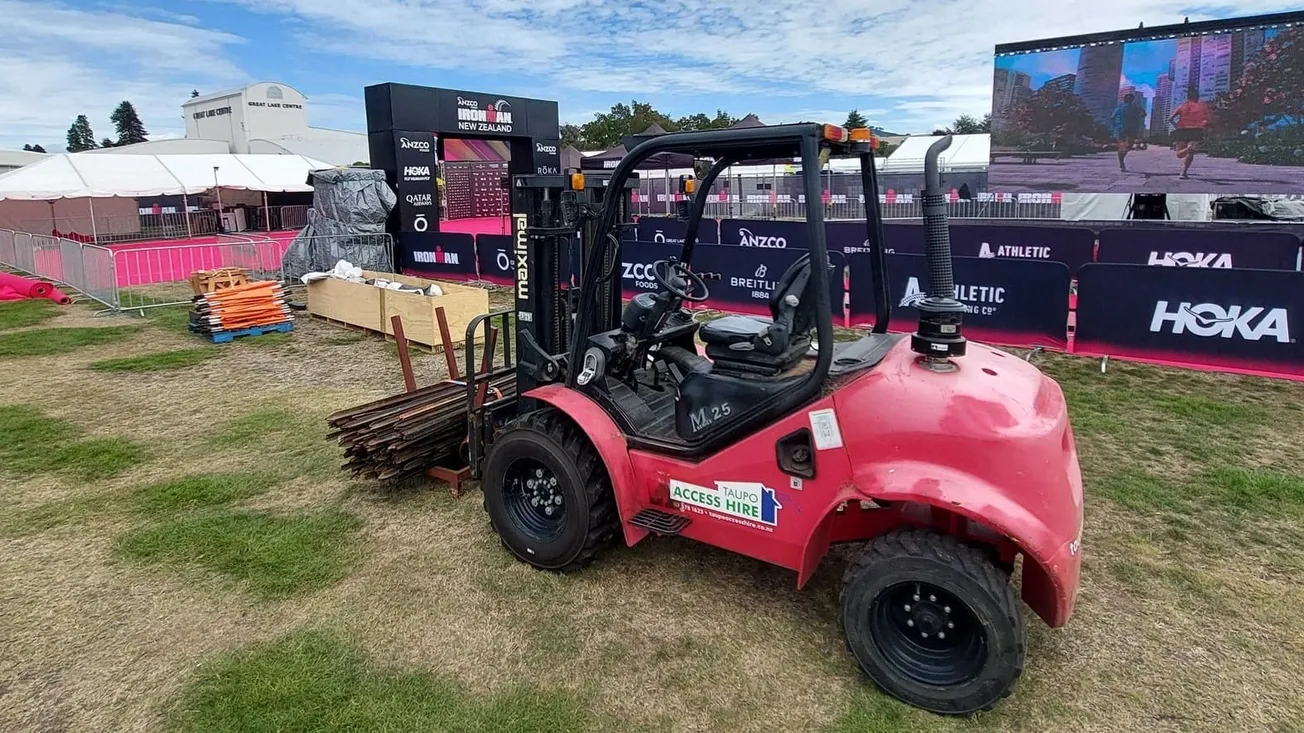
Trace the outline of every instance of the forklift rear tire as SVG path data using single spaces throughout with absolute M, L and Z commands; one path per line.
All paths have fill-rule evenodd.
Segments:
M 866 675 L 887 693 L 917 707 L 939 714 L 962 715 L 989 709 L 1011 693 L 1023 669 L 1026 645 L 1024 622 L 1007 573 L 995 565 L 984 552 L 943 534 L 914 529 L 894 531 L 870 541 L 845 571 L 841 596 L 841 620 L 848 648 Z
M 616 537 L 619 527 L 614 498 L 606 469 L 590 442 L 569 418 L 554 408 L 542 408 L 512 421 L 497 435 L 487 455 L 483 479 L 484 506 L 504 546 L 523 561 L 542 569 L 572 571 L 587 565 Z

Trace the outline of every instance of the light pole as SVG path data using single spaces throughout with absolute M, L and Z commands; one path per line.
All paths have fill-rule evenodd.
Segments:
M 214 188 L 217 200 L 218 222 L 218 230 L 219 232 L 223 231 L 222 220 L 222 204 L 220 190 L 220 185 L 218 179 L 219 166 L 213 166 L 213 170 L 215 187 Z

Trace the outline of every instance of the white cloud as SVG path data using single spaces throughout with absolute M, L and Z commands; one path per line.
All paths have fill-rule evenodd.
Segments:
M 122 100 L 130 100 L 136 107 L 146 127 L 156 138 L 178 135 L 184 129 L 179 107 L 196 85 L 206 90 L 240 82 L 244 76 L 227 52 L 243 39 L 233 34 L 193 27 L 185 17 L 157 20 L 123 9 L 85 10 L 50 3 L 21 0 L 0 0 L 0 17 L 6 18 L 0 41 L 0 149 L 34 143 L 51 150 L 62 148 L 67 128 L 78 114 L 87 114 L 98 138 L 115 137 L 108 115 Z
M 1238 4 L 1193 6 L 1193 0 L 1097 0 L 1089 4 L 1063 0 L 1020 4 L 1002 0 L 823 0 L 816 8 L 800 0 L 733 0 L 721 3 L 680 0 L 634 3 L 623 0 L 376 0 L 214 0 L 241 4 L 253 11 L 289 15 L 304 23 L 301 40 L 359 57 L 411 66 L 520 77 L 519 87 L 502 92 L 542 95 L 540 79 L 553 96 L 593 93 L 626 99 L 631 95 L 743 95 L 769 101 L 775 97 L 815 98 L 866 99 L 886 108 L 885 126 L 932 127 L 963 113 L 981 114 L 990 107 L 992 51 L 996 44 L 1162 23 L 1291 9 L 1298 0 L 1259 0 L 1251 11 Z

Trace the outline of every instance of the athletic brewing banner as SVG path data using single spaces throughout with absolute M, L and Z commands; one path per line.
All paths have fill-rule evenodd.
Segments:
M 1136 264 L 1188 268 L 1297 270 L 1300 241 L 1291 233 L 1253 231 L 1250 224 L 1237 231 L 1176 228 L 1172 229 L 1142 228 L 1105 228 L 1099 234 L 1098 263 Z
M 1197 365 L 1245 373 L 1304 378 L 1304 346 L 1299 341 L 1304 324 L 1304 274 L 1298 272 L 1184 267 L 1161 268 L 1118 264 L 1092 264 L 1083 267 L 1079 274 L 1075 353 L 1105 355 L 1178 365 Z
M 978 341 L 996 344 L 1064 349 L 1067 345 L 1068 301 L 1071 277 L 1068 267 L 1058 262 L 957 257 L 954 261 L 955 297 L 965 306 L 964 329 L 966 336 Z M 915 306 L 926 297 L 927 281 L 926 259 L 921 255 L 893 254 L 888 256 L 889 288 L 892 310 L 891 331 L 911 332 L 917 327 L 919 315 Z M 871 260 L 867 253 L 849 256 L 851 276 L 850 312 L 852 325 L 873 325 L 874 313 Z
M 964 225 L 952 223 L 950 230 L 950 241 L 953 254 L 958 257 L 973 257 L 986 259 L 1060 262 L 1074 272 L 1082 265 L 1092 261 L 1096 235 L 1089 228 L 1064 226 L 1056 227 Z
M 416 233 L 405 235 L 401 263 L 403 273 L 426 278 L 452 280 L 473 280 L 477 278 L 477 259 L 474 239 L 471 234 L 455 233 Z

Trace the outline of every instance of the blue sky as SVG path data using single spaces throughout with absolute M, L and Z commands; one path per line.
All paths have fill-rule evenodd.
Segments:
M 311 125 L 363 130 L 362 88 L 369 83 L 396 81 L 559 100 L 563 121 L 581 123 L 617 102 L 637 97 L 674 116 L 721 108 L 738 115 L 755 111 L 766 123 L 819 118 L 840 123 L 852 108 L 860 109 L 873 123 L 898 132 L 926 132 L 964 113 L 980 115 L 989 110 L 993 46 L 1001 43 L 1146 25 L 1296 9 L 1299 0 L 1194 5 L 1188 0 L 1056 0 L 1014 5 L 1004 0 L 710 0 L 183 0 L 0 0 L 0 149 L 36 142 L 55 150 L 75 115 L 87 113 L 99 138 L 112 134 L 108 113 L 122 99 L 134 101 L 154 138 L 183 135 L 180 107 L 192 88 L 207 93 L 258 81 L 280 81 L 307 94 Z

